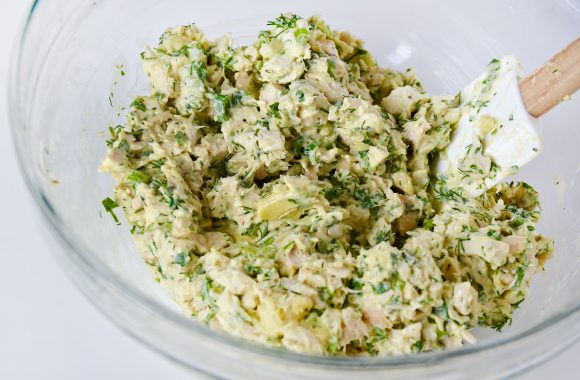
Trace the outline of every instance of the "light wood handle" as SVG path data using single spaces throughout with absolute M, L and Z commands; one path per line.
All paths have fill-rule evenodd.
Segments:
M 580 36 L 547 62 L 540 67 L 533 73 L 525 78 L 520 83 L 520 91 L 525 105 L 529 113 L 535 117 L 539 117 L 561 102 L 565 98 L 571 96 L 574 92 L 580 88 Z

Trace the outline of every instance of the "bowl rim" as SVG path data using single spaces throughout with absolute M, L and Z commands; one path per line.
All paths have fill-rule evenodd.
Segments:
M 84 255 L 84 250 L 67 231 L 61 228 L 58 216 L 40 188 L 34 184 L 30 167 L 25 164 L 26 160 L 24 148 L 17 137 L 18 131 L 24 124 L 20 116 L 19 90 L 20 86 L 20 66 L 24 44 L 34 13 L 41 0 L 34 0 L 22 26 L 14 45 L 8 71 L 7 97 L 9 122 L 18 165 L 27 189 L 48 225 L 51 232 L 70 257 L 66 258 L 92 283 L 98 285 L 103 281 L 136 305 L 143 306 L 154 315 L 173 323 L 190 332 L 234 349 L 242 349 L 258 355 L 297 364 L 304 364 L 325 367 L 345 368 L 363 367 L 367 369 L 384 369 L 388 367 L 403 367 L 449 360 L 483 352 L 498 347 L 503 347 L 535 336 L 548 328 L 564 322 L 574 316 L 580 314 L 580 301 L 552 314 L 547 318 L 524 331 L 507 335 L 495 337 L 487 341 L 471 345 L 464 345 L 460 348 L 429 352 L 415 355 L 384 357 L 334 356 L 310 355 L 262 345 L 221 332 L 213 330 L 169 309 L 164 305 L 140 292 L 118 278 L 107 266 Z M 183 365 L 191 367 L 190 363 L 185 363 L 162 349 L 151 344 L 129 330 L 105 312 L 99 304 L 86 295 L 84 283 L 69 275 L 74 284 L 96 308 L 123 331 L 150 348 Z M 575 339 L 580 339 L 580 334 Z

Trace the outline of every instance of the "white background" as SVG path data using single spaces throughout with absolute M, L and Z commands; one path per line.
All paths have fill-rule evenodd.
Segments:
M 0 0 L 0 163 L 2 170 L 0 178 L 0 374 L 1 380 L 24 379 L 82 379 L 86 380 L 97 379 L 194 379 L 194 375 L 154 353 L 120 331 L 87 302 L 56 265 L 45 246 L 41 234 L 37 232 L 36 212 L 19 173 L 15 159 L 8 126 L 6 90 L 8 75 L 8 64 L 11 57 L 12 47 L 28 7 L 28 0 Z M 580 378 L 576 372 L 580 370 L 580 343 L 548 363 L 523 376 L 524 380 L 547 379 L 567 380 Z

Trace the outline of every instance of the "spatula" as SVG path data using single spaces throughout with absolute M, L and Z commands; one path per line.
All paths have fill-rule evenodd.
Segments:
M 446 181 L 447 186 L 455 188 L 461 187 L 467 195 L 475 197 L 504 180 L 508 176 L 514 174 L 523 166 L 538 156 L 542 147 L 541 140 L 538 133 L 538 123 L 537 119 L 564 100 L 568 99 L 580 86 L 580 36 L 530 75 L 520 80 L 521 65 L 513 55 L 491 61 L 486 72 L 467 86 L 461 93 L 462 115 L 451 137 L 451 142 L 440 155 L 436 168 L 440 180 Z

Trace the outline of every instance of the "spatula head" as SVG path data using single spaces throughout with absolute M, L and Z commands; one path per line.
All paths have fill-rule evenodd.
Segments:
M 461 103 L 462 115 L 451 137 L 451 142 L 440 155 L 436 167 L 437 174 L 444 180 L 449 188 L 462 188 L 466 195 L 477 196 L 514 174 L 524 165 L 533 160 L 540 152 L 542 144 L 538 132 L 539 128 L 538 121 L 528 114 L 521 97 L 519 87 L 521 66 L 515 57 L 507 56 L 500 60 L 495 59 L 490 62 L 486 72 L 467 86 L 461 93 Z

